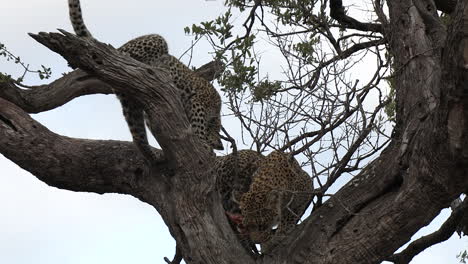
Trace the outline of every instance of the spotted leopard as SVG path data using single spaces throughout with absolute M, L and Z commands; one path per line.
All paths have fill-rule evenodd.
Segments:
M 242 221 L 241 213 L 239 205 L 242 195 L 248 191 L 252 181 L 252 177 L 259 166 L 264 156 L 255 151 L 249 150 L 240 150 L 236 154 L 232 153 L 228 155 L 216 157 L 216 161 L 215 166 L 217 174 L 216 187 L 221 197 L 221 201 L 230 225 L 236 234 L 242 245 L 246 250 L 254 256 L 260 255 L 255 245 L 248 235 L 239 228 Z
M 257 152 L 252 150 L 239 150 L 236 155 L 232 153 L 228 155 L 217 157 L 215 165 L 217 173 L 216 188 L 220 194 L 224 209 L 228 212 L 232 214 L 240 213 L 239 203 L 243 194 L 247 192 L 252 181 L 252 177 L 260 165 L 260 162 L 263 160 L 264 156 Z
M 185 108 L 185 112 L 196 135 L 200 138 L 210 147 L 215 149 L 222 150 L 223 148 L 219 133 L 221 129 L 221 97 L 214 87 L 206 80 L 195 73 L 173 56 L 169 55 L 164 55 L 159 58 L 159 62 L 168 69 L 174 83 L 181 91 L 182 95 L 182 102 Z
M 210 149 L 223 149 L 219 134 L 221 123 L 220 119 L 221 101 L 219 94 L 209 82 L 198 76 L 186 66 L 174 57 L 168 54 L 168 47 L 167 43 L 163 37 L 157 34 L 149 34 L 132 39 L 118 49 L 139 61 L 151 65 L 160 65 L 169 69 L 171 77 L 178 88 L 182 91 L 182 96 L 181 100 L 184 105 L 186 114 L 196 135 L 203 140 L 205 145 Z M 115 92 L 122 105 L 123 113 L 129 127 L 134 143 L 145 158 L 151 161 L 156 159 L 148 141 L 145 126 L 145 117 L 143 104 L 139 103 L 138 98 L 132 98 L 123 93 Z M 69 15 L 74 30 L 78 37 L 92 38 L 91 34 L 84 23 L 79 0 L 68 0 L 69 8 Z M 161 62 L 166 64 L 161 65 Z
M 308 174 L 303 170 L 295 159 L 289 155 L 278 151 L 274 151 L 262 159 L 258 168 L 252 176 L 252 182 L 249 187 L 249 190 L 242 195 L 239 205 L 240 211 L 239 227 L 243 233 L 248 234 L 251 240 L 256 243 L 260 243 L 262 248 L 262 253 L 268 252 L 285 236 L 291 231 L 304 213 L 312 198 L 312 181 Z

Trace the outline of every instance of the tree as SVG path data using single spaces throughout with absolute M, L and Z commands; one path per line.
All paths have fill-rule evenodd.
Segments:
M 377 263 L 385 259 L 405 264 L 416 254 L 433 244 L 444 240 L 456 230 L 466 210 L 467 202 L 462 202 L 438 232 L 414 242 L 403 252 L 394 254 L 418 230 L 431 221 L 440 210 L 467 191 L 465 140 L 466 134 L 465 66 L 468 62 L 464 22 L 468 1 L 443 1 L 412 0 L 388 2 L 388 18 L 382 2 L 375 0 L 374 11 L 379 23 L 363 23 L 347 15 L 340 1 L 321 2 L 299 1 L 228 1 L 227 4 L 247 12 L 246 34 L 230 42 L 228 14 L 216 21 L 189 30 L 197 34 L 218 34 L 219 42 L 212 42 L 229 67 L 220 79 L 227 93 L 232 111 L 237 115 L 259 151 L 275 148 L 305 156 L 305 165 L 313 166 L 312 175 L 319 185 L 311 214 L 283 241 L 281 249 L 255 260 L 241 247 L 227 222 L 214 186 L 213 160 L 189 131 L 189 126 L 171 83 L 161 69 L 125 59 L 112 48 L 95 41 L 79 39 L 68 33 L 41 33 L 33 37 L 68 60 L 70 64 L 83 70 L 77 70 L 50 84 L 23 90 L 12 80 L 0 83 L 0 153 L 48 184 L 63 189 L 101 193 L 113 192 L 130 194 L 155 207 L 163 218 L 177 242 L 180 253 L 187 263 Z M 111 88 L 131 92 L 148 106 L 152 132 L 160 144 L 165 161 L 148 166 L 130 142 L 98 141 L 68 138 L 52 133 L 27 115 L 57 107 L 80 95 L 111 92 Z M 252 49 L 253 39 L 252 29 L 257 21 L 266 33 L 271 35 L 291 66 L 290 76 L 279 82 L 266 79 L 254 80 L 258 70 L 254 65 L 257 57 Z M 347 81 L 347 71 L 364 51 L 373 52 L 378 61 L 374 76 L 363 86 Z M 394 98 L 381 96 L 372 109 L 364 102 L 373 91 L 379 94 L 382 79 L 387 79 L 394 90 Z M 394 106 L 386 109 L 395 115 L 395 128 L 387 140 L 379 118 L 382 109 L 394 102 Z M 346 173 L 356 173 L 355 177 L 327 200 L 331 186 Z M 262 13 L 269 7 L 278 20 L 276 29 L 270 31 Z M 334 153 L 332 161 L 324 165 L 317 155 L 327 151 Z M 451 14 L 447 27 L 441 20 L 436 8 Z M 293 40 L 286 38 L 304 33 L 307 38 Z M 243 107 L 251 107 L 253 115 L 246 114 Z M 329 49 L 317 49 L 324 42 L 329 44 Z M 363 167 L 366 162 L 378 154 L 378 156 Z M 284 33 L 279 30 L 298 30 Z M 375 140 L 378 135 L 385 140 Z

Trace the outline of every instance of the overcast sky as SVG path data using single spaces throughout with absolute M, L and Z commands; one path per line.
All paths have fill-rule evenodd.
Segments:
M 0 263 L 13 264 L 84 264 L 164 263 L 163 256 L 173 257 L 175 244 L 166 227 L 154 208 L 129 196 L 113 194 L 103 195 L 65 191 L 48 186 L 0 155 Z M 145 34 L 156 33 L 163 35 L 169 43 L 171 53 L 178 56 L 190 46 L 192 38 L 184 34 L 183 27 L 213 18 L 223 9 L 223 0 L 175 0 L 171 1 L 149 0 L 130 1 L 116 0 L 103 0 L 99 1 L 81 0 L 86 23 L 93 35 L 101 41 L 110 43 L 116 47 L 135 37 Z M 54 74 L 53 79 L 59 78 L 62 73 L 70 70 L 62 58 L 30 38 L 27 32 L 52 31 L 59 27 L 71 32 L 66 0 L 45 0 L 41 1 L 21 0 L 0 0 L 0 42 L 6 45 L 14 54 L 18 55 L 33 68 L 38 68 L 42 64 L 52 68 Z M 73 137 L 101 139 L 131 140 L 118 102 L 113 95 L 96 95 L 78 98 L 60 108 L 32 116 L 56 133 Z M 412 260 L 414 264 L 457 263 L 455 255 L 468 246 L 468 240 L 454 236 L 448 241 L 431 248 Z M 197 66 L 210 61 L 209 46 L 201 44 L 194 55 L 193 64 Z M 450 212 L 446 209 L 431 225 L 414 236 L 418 237 L 436 230 Z M 0 71 L 17 76 L 22 70 L 14 64 L 0 59 Z M 235 131 L 235 123 L 223 118 L 223 125 Z M 32 84 L 40 83 L 34 76 L 29 75 L 25 82 Z

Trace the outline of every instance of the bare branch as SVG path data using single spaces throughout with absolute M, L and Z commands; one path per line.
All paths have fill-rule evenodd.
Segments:
M 422 237 L 409 244 L 408 247 L 401 252 L 393 255 L 386 260 L 391 261 L 397 264 L 407 264 L 417 255 L 426 249 L 436 244 L 444 241 L 451 237 L 456 230 L 459 225 L 461 221 L 468 213 L 468 199 L 465 199 L 451 214 L 449 218 L 443 223 L 439 230 L 431 234 Z
M 0 98 L 0 151 L 4 156 L 35 175 L 39 179 L 47 184 L 58 188 L 75 191 L 101 193 L 115 193 L 130 194 L 141 199 L 148 201 L 149 194 L 162 186 L 161 178 L 166 174 L 164 167 L 153 170 L 150 177 L 150 169 L 135 147 L 131 142 L 126 142 L 107 140 L 94 140 L 78 139 L 60 136 L 50 131 L 32 118 L 17 106 L 5 100 Z
M 67 103 L 75 98 L 85 95 L 98 94 L 110 94 L 114 93 L 110 85 L 87 73 L 79 69 L 66 74 L 62 77 L 48 84 L 44 85 L 32 86 L 27 89 L 23 89 L 13 82 L 0 82 L 0 97 L 14 103 L 29 113 L 37 113 L 47 111 L 58 107 Z M 214 80 L 224 69 L 224 65 L 218 61 L 212 61 L 202 66 L 195 71 L 198 75 L 210 81 Z
M 330 0 L 330 16 L 336 20 L 342 25 L 347 28 L 359 30 L 364 31 L 371 31 L 376 32 L 383 33 L 383 28 L 381 24 L 369 23 L 363 23 L 351 17 L 347 16 L 345 10 L 343 6 L 342 0 Z
M 170 261 L 166 256 L 164 259 L 166 263 L 171 264 L 180 264 L 180 263 L 183 259 L 183 257 L 180 251 L 180 248 L 178 247 L 176 247 L 176 250 L 175 255 L 172 261 Z
M 0 97 L 14 103 L 29 113 L 37 113 L 50 110 L 60 106 L 79 96 L 98 93 L 103 94 L 109 94 L 113 92 L 110 86 L 104 82 L 101 81 L 80 70 L 71 72 L 47 85 L 34 86 L 30 89 L 23 89 L 19 87 L 12 82 L 0 82 Z

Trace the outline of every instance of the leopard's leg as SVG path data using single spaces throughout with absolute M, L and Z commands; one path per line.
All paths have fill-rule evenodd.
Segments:
M 295 227 L 298 220 L 297 215 L 293 213 L 287 208 L 283 208 L 279 217 L 280 221 L 276 229 L 270 231 L 271 237 L 263 243 L 261 244 L 262 252 L 263 254 L 267 254 L 272 252 L 281 245 L 282 242 L 289 234 Z
M 187 112 L 188 118 L 192 128 L 196 136 L 200 139 L 202 143 L 204 148 L 214 155 L 213 147 L 208 140 L 207 135 L 207 114 L 206 109 L 203 103 L 201 98 L 197 95 L 196 95 L 191 98 L 190 106 Z
M 121 102 L 123 114 L 125 118 L 132 136 L 133 141 L 135 145 L 139 151 L 148 162 L 152 163 L 156 163 L 161 161 L 161 157 L 158 156 L 152 149 L 148 142 L 147 133 L 146 134 L 144 111 L 141 105 L 137 101 L 133 100 L 126 95 L 121 93 L 115 93 Z
M 208 122 L 206 131 L 207 135 L 207 140 L 208 144 L 212 146 L 215 149 L 219 150 L 223 150 L 224 148 L 219 134 L 220 132 L 221 126 L 221 122 L 220 118 L 219 113 L 215 116 L 211 116 L 209 121 Z
M 206 82 L 208 89 L 206 86 L 204 90 L 208 90 L 203 93 L 206 98 L 210 98 L 210 100 L 205 100 L 204 102 L 207 113 L 206 116 L 207 124 L 207 128 L 206 130 L 208 142 L 213 148 L 219 150 L 223 150 L 224 148 L 222 143 L 220 134 L 222 125 L 221 124 L 221 106 L 222 108 L 221 98 L 219 94 L 215 89 L 210 83 Z

